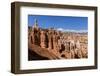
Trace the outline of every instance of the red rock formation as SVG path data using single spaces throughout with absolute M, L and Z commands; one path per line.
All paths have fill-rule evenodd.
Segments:
M 28 48 L 32 51 L 33 51 L 37 54 L 41 56 L 46 57 L 49 59 L 66 59 L 81 58 L 86 58 L 88 57 L 87 46 L 87 35 L 80 34 L 76 33 L 68 33 L 70 32 L 65 33 L 52 29 L 47 29 L 39 28 L 38 25 L 37 20 L 34 21 L 36 21 L 34 25 L 35 26 L 31 28 L 31 31 L 29 28 L 28 41 Z

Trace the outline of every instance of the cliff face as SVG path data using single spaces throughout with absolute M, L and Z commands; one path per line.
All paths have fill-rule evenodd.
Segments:
M 29 52 L 30 52 L 32 56 L 30 56 L 34 58 L 33 59 L 35 58 L 36 61 L 36 59 L 39 60 L 52 59 L 60 59 L 60 57 L 58 56 L 50 50 L 46 49 L 47 48 L 42 48 L 38 46 L 33 44 L 29 44 Z M 32 59 L 31 57 L 30 60 Z

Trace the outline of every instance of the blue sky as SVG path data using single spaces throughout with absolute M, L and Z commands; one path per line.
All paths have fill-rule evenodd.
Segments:
M 73 17 L 69 16 L 57 16 L 43 15 L 28 15 L 28 26 L 33 26 L 35 21 L 35 19 L 37 19 L 39 27 L 46 28 L 52 28 L 52 27 L 56 29 L 61 29 L 76 30 L 76 31 L 83 30 L 88 30 L 88 17 L 77 17 L 71 16 Z

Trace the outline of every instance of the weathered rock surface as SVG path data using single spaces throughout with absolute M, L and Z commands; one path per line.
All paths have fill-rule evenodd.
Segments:
M 30 45 L 28 46 L 30 51 L 34 52 L 39 55 L 45 57 L 49 59 L 60 59 L 60 57 L 58 56 L 56 56 L 58 55 L 49 50 L 45 48 L 42 48 L 37 45 L 32 44 L 28 44 Z
M 52 29 L 47 29 L 39 28 L 38 25 L 37 20 L 34 25 L 34 27 L 29 28 L 28 33 L 28 42 L 29 60 L 40 60 L 44 59 L 42 60 L 49 59 L 65 59 L 86 58 L 88 57 L 88 47 L 87 49 L 88 44 L 88 40 L 87 33 L 79 33 L 67 32 L 63 32 L 55 30 L 51 28 Z

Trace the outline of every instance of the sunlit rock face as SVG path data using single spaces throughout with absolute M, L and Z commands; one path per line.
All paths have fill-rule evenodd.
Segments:
M 29 48 L 28 52 L 29 60 L 40 60 L 55 59 L 74 59 L 87 58 L 88 56 L 88 42 L 87 33 L 82 33 L 68 32 L 64 32 L 56 30 L 52 28 L 45 29 L 41 28 L 39 28 L 37 21 L 37 19 L 33 27 L 29 27 L 28 30 L 28 50 Z

